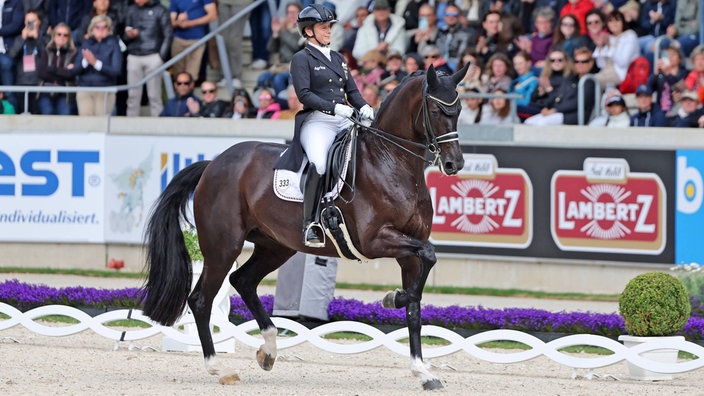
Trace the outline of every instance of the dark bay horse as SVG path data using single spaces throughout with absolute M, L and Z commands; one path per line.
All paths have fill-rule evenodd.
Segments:
M 265 276 L 278 268 L 297 251 L 326 256 L 338 256 L 337 250 L 328 239 L 324 248 L 308 248 L 303 245 L 301 235 L 302 204 L 278 199 L 272 189 L 274 164 L 287 146 L 260 142 L 244 142 L 231 147 L 213 160 L 194 163 L 177 174 L 162 193 L 155 204 L 147 226 L 148 278 L 145 288 L 144 313 L 156 322 L 170 326 L 181 316 L 187 303 L 193 312 L 208 372 L 220 376 L 220 383 L 233 383 L 239 381 L 237 374 L 225 371 L 217 364 L 209 324 L 213 300 L 233 264 L 241 252 L 245 239 L 255 244 L 251 257 L 230 276 L 229 280 L 256 319 L 265 341 L 256 354 L 259 365 L 266 370 L 271 370 L 277 356 L 276 339 L 277 331 L 256 293 L 257 286 Z M 427 277 L 436 260 L 433 246 L 428 242 L 433 212 L 431 200 L 424 178 L 427 154 L 431 154 L 444 174 L 453 175 L 463 168 L 464 161 L 456 130 L 460 106 L 456 87 L 466 74 L 466 66 L 452 76 L 438 75 L 431 66 L 427 73 L 406 78 L 384 102 L 372 126 L 361 131 L 357 142 L 356 183 L 354 199 L 337 204 L 344 214 L 351 239 L 357 251 L 367 258 L 395 258 L 400 265 L 403 289 L 391 292 L 383 299 L 386 307 L 406 309 L 412 373 L 421 380 L 425 390 L 443 388 L 439 379 L 427 370 L 422 359 L 420 302 Z M 205 266 L 194 290 L 190 293 L 192 271 L 181 228 L 192 192 L 194 217 Z

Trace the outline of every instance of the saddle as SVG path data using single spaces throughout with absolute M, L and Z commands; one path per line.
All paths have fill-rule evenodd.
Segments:
M 353 198 L 356 175 L 356 152 L 357 126 L 353 126 L 346 130 L 340 132 L 336 137 L 328 153 L 327 168 L 323 185 L 325 193 L 322 198 L 321 222 L 326 234 L 332 241 L 341 257 L 345 257 L 352 260 L 369 261 L 353 246 L 341 210 L 335 205 L 334 201 L 339 198 L 349 203 Z M 273 184 L 275 194 L 280 198 L 288 201 L 303 202 L 303 187 L 305 183 L 305 169 L 308 165 L 307 159 L 297 172 L 279 169 L 275 170 Z M 347 199 L 341 195 L 344 186 L 349 186 L 352 195 Z M 350 183 L 346 182 L 348 171 L 352 172 Z

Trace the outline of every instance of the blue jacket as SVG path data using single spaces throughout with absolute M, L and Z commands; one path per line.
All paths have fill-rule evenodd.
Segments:
M 61 22 L 63 22 L 69 25 L 72 31 L 77 30 L 83 18 L 92 8 L 92 0 L 51 0 L 49 6 L 49 20 L 50 26 L 54 27 Z
M 24 25 L 24 14 L 22 2 L 21 0 L 5 0 L 2 10 L 2 24 L 0 28 L 0 37 L 2 37 L 4 42 L 4 51 L 7 53 L 11 47 L 16 37 L 20 35 Z
M 638 127 L 662 127 L 669 126 L 666 120 L 666 117 L 663 111 L 662 111 L 654 104 L 650 111 L 646 112 L 639 111 L 631 116 L 631 126 Z
M 186 103 L 189 98 L 193 98 L 202 104 L 202 103 L 192 92 L 182 97 L 175 97 L 167 100 L 162 111 L 159 116 L 162 117 L 184 117 L 189 111 L 187 107 Z
M 77 86 L 112 86 L 117 84 L 118 78 L 122 72 L 122 67 L 123 59 L 118 40 L 116 36 L 110 35 L 99 43 L 93 36 L 85 40 L 81 49 L 78 53 L 74 65 L 74 72 L 77 77 Z M 100 72 L 90 65 L 84 68 L 82 50 L 85 49 L 90 49 L 98 60 L 103 63 Z
M 517 105 L 524 105 L 522 106 L 529 105 L 532 94 L 538 86 L 539 81 L 537 77 L 531 72 L 530 73 L 520 76 L 514 79 L 512 83 L 512 92 L 523 95 L 523 98 L 516 100 Z

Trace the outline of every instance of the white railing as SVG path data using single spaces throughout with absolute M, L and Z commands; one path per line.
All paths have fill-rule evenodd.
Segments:
M 659 373 L 682 373 L 704 367 L 704 347 L 683 340 L 675 341 L 654 340 L 629 348 L 612 339 L 596 335 L 582 334 L 566 336 L 546 343 L 532 335 L 513 330 L 495 330 L 487 331 L 465 338 L 450 330 L 435 325 L 425 325 L 421 331 L 423 336 L 435 337 L 447 341 L 448 345 L 424 348 L 424 356 L 428 359 L 463 351 L 476 358 L 494 363 L 514 363 L 526 361 L 543 355 L 560 364 L 577 369 L 591 369 L 611 365 L 624 360 L 643 369 Z M 0 338 L 2 331 L 18 325 L 45 336 L 68 336 L 89 329 L 102 336 L 116 341 L 115 349 L 119 348 L 120 342 L 130 342 L 162 334 L 186 345 L 200 345 L 196 334 L 187 334 L 179 330 L 194 322 L 193 315 L 185 315 L 172 327 L 164 327 L 153 322 L 138 310 L 123 309 L 104 313 L 93 317 L 73 307 L 58 305 L 42 306 L 23 313 L 8 304 L 0 303 L 0 313 L 8 315 L 10 319 L 0 320 Z M 340 354 L 351 354 L 362 353 L 382 346 L 400 355 L 409 356 L 409 350 L 407 345 L 398 341 L 408 338 L 407 328 L 398 329 L 387 334 L 367 324 L 349 321 L 330 322 L 311 329 L 286 318 L 274 317 L 273 322 L 280 330 L 288 329 L 296 336 L 279 337 L 276 342 L 281 350 L 307 342 L 325 351 Z M 220 330 L 213 334 L 213 342 L 218 343 L 233 339 L 256 349 L 262 344 L 262 339 L 248 333 L 259 329 L 254 319 L 239 325 L 232 324 L 224 316 L 212 316 L 211 326 L 217 326 Z M 662 363 L 639 356 L 645 352 L 662 349 L 675 349 L 693 354 L 698 358 L 676 363 Z M 529 345 L 531 349 L 518 352 L 496 353 L 476 346 L 491 341 L 513 341 Z M 587 358 L 562 353 L 559 349 L 577 345 L 594 346 L 610 350 L 614 354 Z M 337 332 L 349 332 L 367 336 L 372 340 L 355 343 L 337 343 L 326 340 L 324 336 Z M 144 329 L 118 330 L 104 326 L 106 322 L 127 319 L 141 321 L 152 326 Z M 48 315 L 61 315 L 76 319 L 80 323 L 66 326 L 47 326 L 39 323 L 34 320 Z

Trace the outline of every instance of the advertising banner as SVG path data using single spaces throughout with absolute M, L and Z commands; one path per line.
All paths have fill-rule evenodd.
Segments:
M 104 212 L 103 180 L 104 170 L 104 135 L 87 133 L 65 134 L 25 134 L 0 134 L 0 240 L 16 242 L 34 241 L 73 242 L 103 242 Z
M 178 137 L 156 136 L 130 136 L 108 135 L 107 140 L 108 152 L 106 162 L 105 203 L 106 215 L 105 238 L 106 242 L 139 243 L 143 241 L 145 224 L 151 208 L 156 199 L 176 173 L 194 162 L 212 159 L 232 145 L 248 139 L 225 137 Z M 282 140 L 268 139 L 267 141 L 282 143 Z
M 532 183 L 523 169 L 500 168 L 494 155 L 476 154 L 466 154 L 464 169 L 454 176 L 446 176 L 436 168 L 426 168 L 426 180 L 435 210 L 432 227 L 431 242 L 459 246 L 494 246 L 508 248 L 524 248 L 530 244 L 532 237 Z
M 679 150 L 676 154 L 676 201 L 675 224 L 676 245 L 675 264 L 686 264 L 695 263 L 704 264 L 704 245 L 702 241 L 702 228 L 704 224 L 704 210 L 701 209 L 704 196 L 704 184 L 702 176 L 704 172 L 704 150 Z

